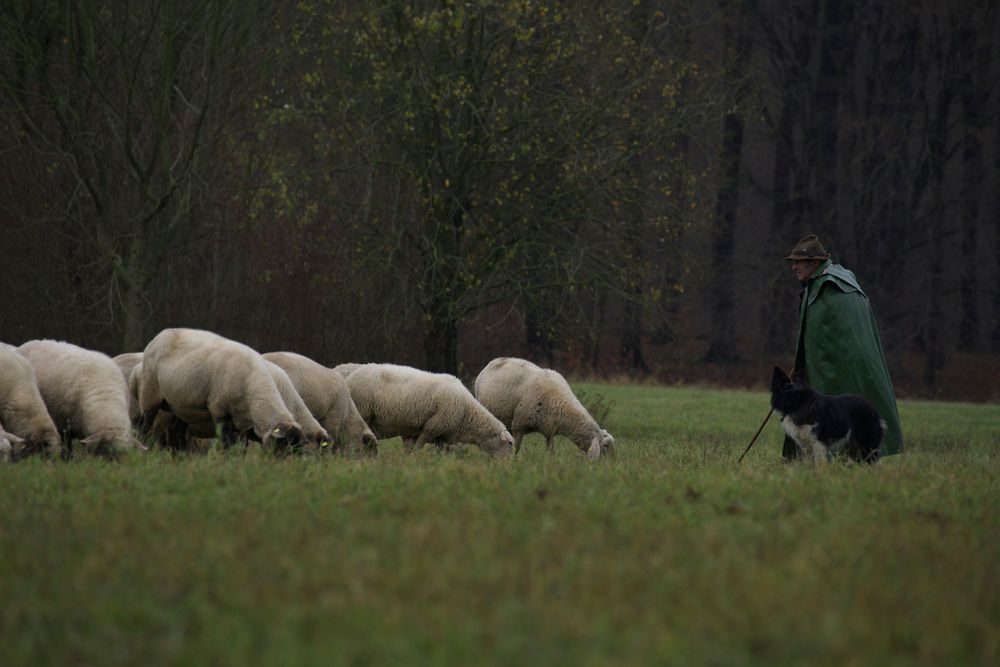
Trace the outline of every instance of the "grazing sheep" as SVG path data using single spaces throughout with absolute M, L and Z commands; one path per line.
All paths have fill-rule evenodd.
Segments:
M 172 449 L 190 449 L 193 442 L 193 437 L 216 438 L 214 427 L 197 436 L 193 433 L 187 433 L 185 428 L 171 412 L 160 411 L 155 417 L 151 426 L 145 434 L 149 440 L 159 442 L 169 440 Z M 128 390 L 130 401 L 130 418 L 134 428 L 142 431 L 142 414 L 139 406 L 140 386 L 142 371 L 141 352 L 140 357 L 140 361 L 133 366 L 128 377 Z
M 284 403 L 298 423 L 303 427 L 305 440 L 321 444 L 330 439 L 326 431 L 311 414 L 285 372 L 279 366 L 269 363 L 268 368 Z M 131 399 L 130 406 L 130 414 L 135 424 L 141 416 L 138 405 L 139 388 L 142 372 L 142 353 L 128 353 L 114 358 L 124 373 L 128 373 L 129 394 Z M 152 428 L 152 432 L 157 435 L 171 428 L 178 428 L 173 422 L 175 418 L 171 413 L 160 411 Z M 195 426 L 193 429 L 189 424 L 187 435 L 194 437 L 211 438 L 215 437 L 214 423 L 211 428 Z M 177 448 L 189 448 L 190 442 L 183 442 Z M 245 434 L 252 439 L 256 439 L 252 429 Z
M 46 407 L 38 388 L 38 383 L 33 367 L 27 358 L 18 353 L 17 348 L 0 342 L 0 422 L 5 425 L 8 435 L 17 439 L 19 446 L 11 448 L 15 454 L 43 452 L 48 456 L 57 456 L 61 450 L 59 433 Z
M 310 411 L 335 439 L 338 447 L 351 451 L 374 452 L 377 448 L 377 439 L 360 414 L 351 397 L 350 391 L 342 375 L 334 369 L 328 368 L 304 356 L 291 352 L 272 352 L 262 355 L 265 359 L 281 367 L 287 375 Z
M 522 439 L 526 433 L 539 432 L 545 437 L 547 448 L 552 451 L 554 436 L 561 435 L 568 437 L 592 460 L 613 452 L 614 441 L 612 436 L 600 427 L 576 397 L 562 375 L 553 370 L 541 368 L 527 360 L 516 358 L 497 358 L 490 362 L 477 377 L 474 387 L 476 398 L 510 429 L 515 439 L 515 452 L 519 450 Z
M 102 456 L 113 458 L 142 446 L 132 435 L 128 412 L 127 387 L 116 364 L 106 355 L 65 342 L 50 340 L 37 340 L 25 343 L 17 349 L 31 363 L 37 379 L 39 392 L 57 429 L 69 433 L 67 445 L 75 438 Z
M 281 397 L 285 405 L 302 428 L 305 440 L 326 447 L 329 443 L 330 437 L 327 431 L 316 419 L 298 392 L 295 385 L 282 367 L 265 358 L 266 364 Z
M 142 352 L 133 352 L 131 353 L 123 353 L 112 358 L 120 370 L 129 388 L 129 415 L 132 423 L 136 423 L 139 416 L 138 402 L 137 383 L 133 384 L 133 372 L 138 365 L 142 363 Z
M 501 422 L 480 404 L 456 377 L 444 374 L 434 374 L 408 367 L 388 364 L 364 364 L 352 371 L 346 379 L 352 397 L 362 417 L 380 437 L 401 436 L 408 449 L 418 449 L 430 440 L 439 445 L 472 442 L 485 452 L 494 455 L 510 454 L 513 449 L 514 439 Z
M 235 442 L 237 434 L 252 430 L 267 448 L 283 449 L 303 441 L 303 429 L 285 405 L 266 362 L 257 352 L 247 346 L 203 330 L 175 328 L 162 330 L 145 348 L 139 379 L 139 406 L 142 417 L 141 432 L 148 433 L 160 409 L 172 413 L 179 419 L 176 432 L 166 438 L 166 445 L 183 448 L 189 428 L 192 435 L 211 434 L 218 428 L 227 447 Z

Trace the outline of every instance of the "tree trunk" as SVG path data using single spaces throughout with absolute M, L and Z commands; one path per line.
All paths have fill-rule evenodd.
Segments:
M 792 168 L 794 157 L 792 146 L 793 121 L 790 102 L 786 100 L 782 104 L 777 124 L 774 131 L 775 157 L 773 168 L 773 205 L 768 247 L 764 251 L 769 254 L 773 253 L 775 263 L 783 262 L 781 250 L 792 247 L 798 238 L 792 231 L 801 227 L 791 201 Z M 768 297 L 763 304 L 763 318 L 766 334 L 764 349 L 767 354 L 777 354 L 789 351 L 795 328 L 790 328 L 791 323 L 795 322 L 796 304 L 791 295 L 794 279 L 786 267 L 782 266 L 781 274 L 775 273 L 776 279 L 772 280 L 768 290 Z M 786 75 L 784 90 L 789 91 L 792 83 Z
M 745 95 L 744 77 L 751 43 L 744 21 L 744 5 L 740 1 L 725 24 L 726 80 L 727 88 L 735 91 L 734 110 L 725 115 L 721 151 L 719 158 L 720 185 L 716 201 L 712 234 L 711 321 L 710 344 L 704 360 L 711 362 L 733 362 L 741 359 L 737 351 L 733 289 L 736 213 L 739 197 L 740 177 L 744 130 L 744 122 L 739 108 Z M 726 12 L 726 3 L 722 2 L 722 10 Z
M 765 251 L 773 260 L 766 300 L 762 304 L 761 318 L 765 328 L 764 352 L 770 355 L 791 355 L 796 325 L 797 302 L 794 297 L 794 280 L 781 257 L 806 231 L 803 222 L 807 206 L 804 194 L 809 178 L 807 166 L 802 164 L 796 149 L 796 135 L 804 131 L 803 124 L 808 107 L 809 85 L 808 65 L 814 39 L 814 26 L 803 18 L 802 12 L 769 11 L 751 3 L 761 33 L 765 36 L 778 83 L 777 97 L 779 112 L 772 126 L 772 138 L 774 143 L 773 182 L 773 207 Z M 780 34 L 783 27 L 785 39 Z
M 626 299 L 623 305 L 623 321 L 621 355 L 629 372 L 645 374 L 649 372 L 649 368 L 644 358 L 642 346 L 642 314 L 641 293 L 638 287 L 629 290 L 630 294 Z
M 134 352 L 143 350 L 147 341 L 145 339 L 145 326 L 147 319 L 146 305 L 148 301 L 146 292 L 149 282 L 146 266 L 148 265 L 143 253 L 143 241 L 135 236 L 129 245 L 126 256 L 116 268 L 116 278 L 121 294 L 121 352 Z
M 928 189 L 930 195 L 926 200 L 923 211 L 924 225 L 931 250 L 931 260 L 925 290 L 928 308 L 923 326 L 926 353 L 923 379 L 928 388 L 936 388 L 939 381 L 939 372 L 944 366 L 947 354 L 944 334 L 943 251 L 937 245 L 945 234 L 945 203 L 944 184 L 948 141 L 948 119 L 954 95 L 952 82 L 946 75 L 929 120 L 927 131 L 927 157 L 922 173 L 917 176 Z M 955 41 L 949 39 L 948 50 L 954 55 Z M 942 63 L 949 59 L 939 57 L 937 62 Z
M 722 153 L 720 159 L 722 170 L 721 183 L 717 199 L 713 229 L 711 298 L 712 325 L 709 348 L 704 360 L 711 362 L 733 362 L 740 359 L 736 347 L 734 300 L 732 294 L 734 287 L 732 279 L 735 238 L 735 220 L 739 189 L 739 173 L 743 139 L 743 120 L 734 112 L 725 117 Z
M 604 327 L 605 312 L 607 301 L 607 292 L 602 289 L 596 291 L 594 305 L 594 313 L 592 325 L 590 328 L 589 345 L 590 343 L 589 359 L 590 370 L 594 373 L 600 372 L 600 357 L 602 334 Z
M 991 347 L 994 352 L 1000 352 L 1000 269 L 995 273 L 995 279 L 992 302 L 995 325 L 991 335 Z M 1000 198 L 994 195 L 993 223 L 994 227 L 994 266 L 1000 267 Z M 1000 173 L 1000 131 L 995 133 L 996 140 L 994 148 L 993 174 L 994 180 Z
M 527 304 L 525 317 L 524 317 L 525 337 L 529 358 L 542 361 L 548 367 L 553 366 L 554 356 L 554 343 L 547 330 L 546 318 L 537 317 L 538 307 L 534 304 Z
M 979 224 L 980 202 L 983 196 L 983 184 L 982 113 L 989 94 L 987 87 L 981 85 L 976 74 L 982 68 L 988 70 L 989 46 L 984 49 L 976 44 L 976 35 L 974 31 L 966 30 L 959 46 L 963 68 L 961 79 L 958 84 L 964 119 L 963 156 L 963 184 L 961 197 L 962 259 L 960 263 L 960 301 L 961 317 L 959 329 L 959 347 L 966 351 L 976 351 L 979 347 L 979 313 L 977 289 L 977 273 L 981 264 L 977 259 L 977 249 L 979 242 Z
M 431 311 L 428 319 L 424 344 L 424 350 L 427 370 L 433 372 L 454 374 L 458 373 L 458 324 L 449 313 L 448 303 L 438 302 L 440 308 Z
M 423 285 L 424 297 L 425 335 L 424 348 L 427 371 L 455 374 L 458 370 L 458 330 L 460 307 L 458 302 L 463 292 L 457 267 L 460 260 L 465 208 L 450 202 L 445 202 L 429 214 L 427 238 L 431 248 L 423 255 L 427 272 Z M 429 193 L 427 198 L 433 198 L 433 193 Z
M 852 45 L 848 37 L 852 10 L 850 0 L 828 0 L 823 7 L 820 35 L 820 52 L 819 71 L 816 83 L 815 105 L 812 117 L 813 166 L 815 178 L 814 207 L 810 223 L 818 227 L 813 231 L 838 232 L 838 133 L 840 125 L 840 87 L 843 81 L 849 80 L 844 71 Z M 834 237 L 829 240 L 837 242 Z

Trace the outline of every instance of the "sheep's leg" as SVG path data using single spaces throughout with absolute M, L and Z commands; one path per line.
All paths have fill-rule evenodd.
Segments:
M 68 461 L 72 459 L 74 454 L 74 442 L 72 438 L 69 434 L 61 434 L 63 445 L 61 455 L 62 461 Z
M 514 439 L 514 448 L 515 456 L 519 451 L 521 444 L 522 440 L 525 434 L 523 431 L 517 431 L 513 433 Z
M 231 419 L 227 417 L 223 417 L 215 420 L 215 429 L 217 438 L 222 442 L 225 449 L 232 447 L 237 442 L 237 433 L 234 425 Z
M 166 446 L 171 452 L 176 453 L 187 450 L 188 432 L 188 424 L 179 418 L 173 417 L 164 434 L 164 438 Z
M 423 447 L 431 438 L 430 434 L 426 430 L 422 430 L 418 436 L 413 446 L 414 451 L 422 449 Z
M 403 437 L 402 440 L 404 450 L 410 453 L 414 452 L 416 449 L 416 439 L 412 437 Z
M 546 436 L 546 448 L 549 453 L 554 453 L 554 436 L 550 436 Z
M 138 431 L 141 436 L 147 436 L 150 432 L 157 416 L 161 409 L 169 409 L 165 401 L 162 401 L 142 412 L 138 420 Z
M 160 410 L 171 411 L 169 406 L 159 387 L 157 373 L 149 366 L 144 364 L 142 369 L 137 399 L 139 414 L 139 433 L 143 436 L 148 435 L 153 427 L 157 415 Z

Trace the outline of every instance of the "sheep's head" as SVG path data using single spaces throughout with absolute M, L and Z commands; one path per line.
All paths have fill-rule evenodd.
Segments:
M 365 454 L 372 455 L 377 455 L 378 439 L 370 429 L 366 427 L 361 437 L 362 443 L 362 450 Z
M 615 454 L 613 437 L 606 431 L 594 425 L 593 429 L 583 438 L 576 441 L 577 445 L 590 460 L 596 460 L 603 456 L 612 456 Z
M 362 418 L 358 415 L 354 418 L 348 419 L 342 426 L 340 430 L 339 445 L 338 451 L 353 454 L 361 454 L 371 456 L 377 454 L 378 439 Z
M 277 450 L 284 450 L 302 443 L 305 439 L 303 432 L 300 426 L 294 422 L 283 421 L 278 423 L 269 430 L 263 441 L 265 447 Z
M 61 440 L 59 432 L 46 413 L 45 419 L 37 418 L 26 418 L 22 415 L 15 415 L 13 419 L 4 425 L 11 430 L 3 430 L 2 432 L 17 439 L 17 443 L 12 448 L 14 460 L 37 454 L 52 458 L 58 458 L 61 451 Z
M 35 454 L 39 454 L 52 459 L 58 458 L 62 450 L 60 436 L 54 427 L 46 427 L 32 432 L 22 439 L 10 433 L 4 435 L 17 440 L 11 440 L 13 444 L 12 452 L 15 460 Z
M 146 451 L 147 447 L 130 432 L 122 433 L 115 431 L 107 432 L 101 431 L 81 439 L 81 443 L 98 455 L 110 460 L 118 460 L 121 456 L 134 451 Z
M 36 447 L 47 456 L 53 458 L 58 458 L 62 450 L 60 437 L 57 431 L 54 427 L 46 427 L 37 432 L 30 437 L 28 441 L 32 447 Z
M 326 448 L 331 445 L 332 439 L 328 432 L 321 427 L 306 436 L 306 441 L 311 444 L 315 444 L 321 448 Z
M 514 454 L 514 438 L 506 428 L 481 442 L 479 447 L 492 456 L 509 456 Z

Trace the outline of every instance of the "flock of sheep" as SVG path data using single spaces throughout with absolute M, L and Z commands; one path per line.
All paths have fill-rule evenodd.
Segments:
M 413 451 L 431 441 L 440 448 L 455 443 L 472 443 L 490 455 L 509 455 L 518 451 L 524 434 L 540 432 L 551 450 L 555 435 L 564 435 L 592 460 L 613 451 L 614 439 L 594 421 L 560 374 L 519 358 L 494 358 L 477 377 L 473 394 L 456 377 L 393 364 L 342 364 L 330 369 L 302 355 L 286 351 L 261 354 L 247 346 L 204 330 L 175 328 L 160 331 L 142 351 L 112 357 L 62 341 L 34 340 L 17 347 L 0 343 L 0 460 L 9 461 L 33 454 L 68 458 L 74 441 L 101 456 L 114 459 L 127 452 L 146 449 L 143 439 L 175 451 L 190 449 L 195 438 L 219 438 L 227 448 L 242 439 L 257 440 L 266 448 L 281 453 L 295 448 L 377 453 L 378 438 L 401 437 L 405 448 Z

